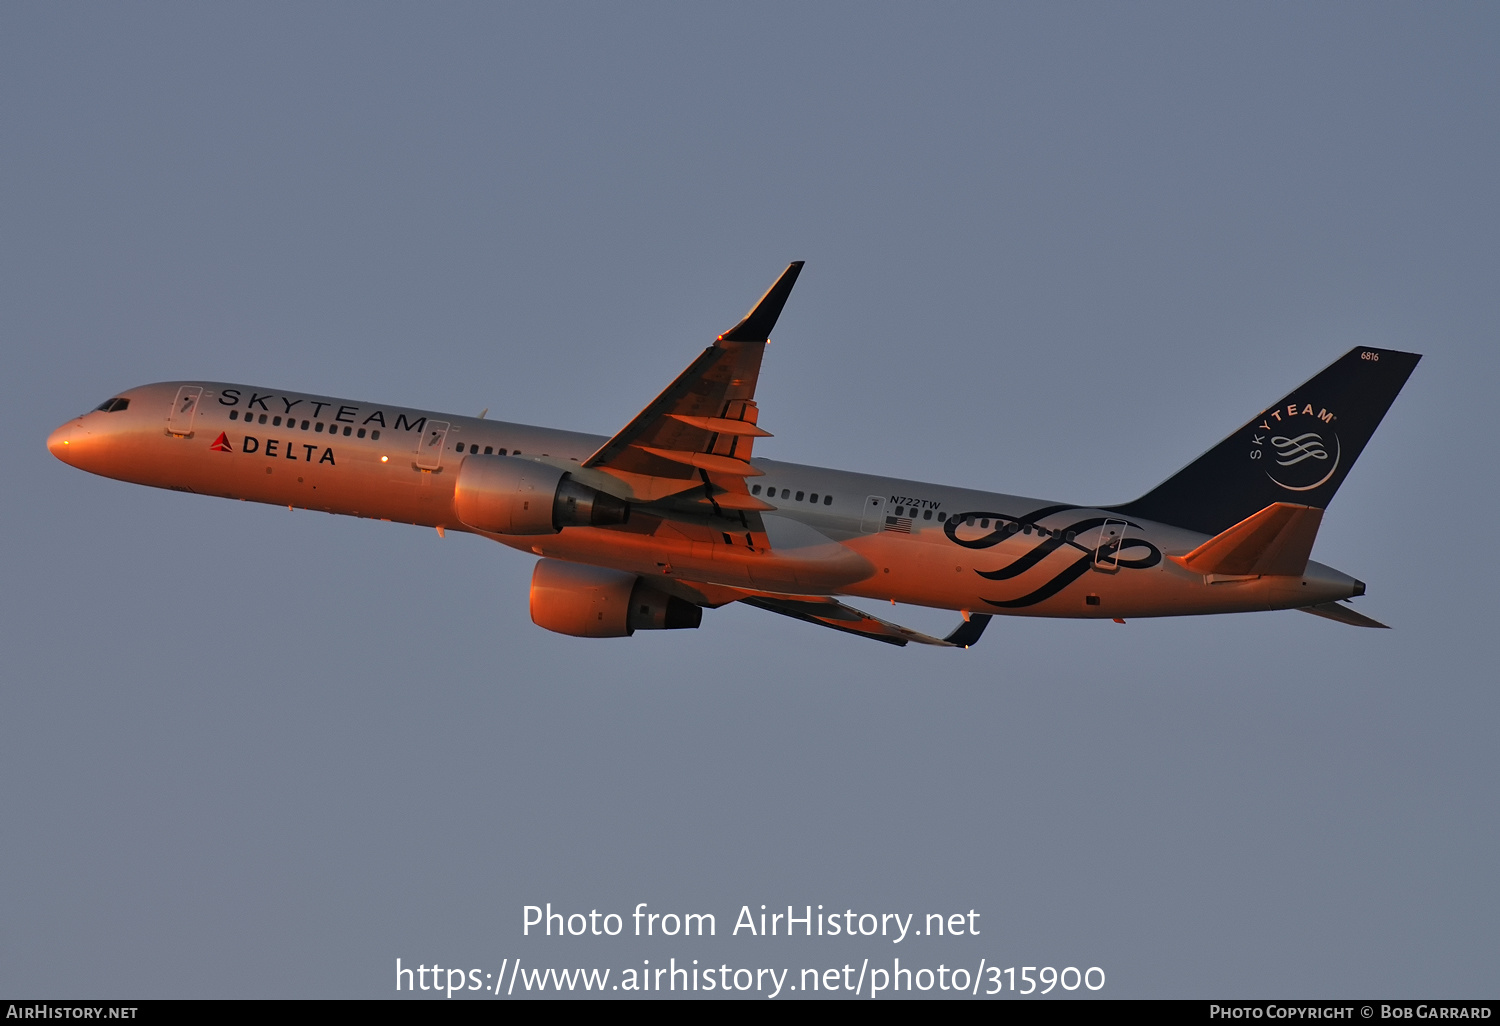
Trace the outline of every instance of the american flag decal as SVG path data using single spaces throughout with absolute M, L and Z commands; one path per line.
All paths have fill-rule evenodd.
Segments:
M 887 516 L 885 520 L 885 531 L 899 533 L 911 534 L 912 529 L 912 519 L 907 517 Z

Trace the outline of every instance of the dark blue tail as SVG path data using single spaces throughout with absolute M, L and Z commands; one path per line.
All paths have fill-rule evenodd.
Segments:
M 1352 350 L 1149 493 L 1114 510 L 1124 514 L 1215 535 L 1278 501 L 1325 509 L 1420 359 L 1420 354 L 1359 348 Z

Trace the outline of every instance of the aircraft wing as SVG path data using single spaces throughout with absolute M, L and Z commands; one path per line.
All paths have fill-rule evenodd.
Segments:
M 751 596 L 739 600 L 747 605 L 897 646 L 904 646 L 910 642 L 946 647 L 969 648 L 977 642 L 991 618 L 991 614 L 972 614 L 954 631 L 944 638 L 933 637 L 878 618 L 830 598 L 787 598 L 764 596 Z
M 635 502 L 650 502 L 674 496 L 703 503 L 706 512 L 724 515 L 730 510 L 741 514 L 774 508 L 749 495 L 746 478 L 761 475 L 749 462 L 755 439 L 771 434 L 757 426 L 758 414 L 754 395 L 765 346 L 803 265 L 803 261 L 793 261 L 742 321 L 716 339 L 685 371 L 623 429 L 583 462 L 583 466 L 609 474 L 624 484 Z

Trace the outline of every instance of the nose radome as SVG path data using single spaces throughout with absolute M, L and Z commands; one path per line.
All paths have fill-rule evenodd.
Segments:
M 54 430 L 49 436 L 47 442 L 47 448 L 53 456 L 66 463 L 72 463 L 70 448 L 80 434 L 78 420 L 72 420 Z

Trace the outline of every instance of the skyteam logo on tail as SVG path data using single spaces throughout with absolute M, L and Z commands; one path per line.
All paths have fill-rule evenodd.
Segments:
M 1270 410 L 1251 432 L 1249 458 L 1257 464 L 1271 481 L 1287 491 L 1302 492 L 1314 490 L 1329 481 L 1337 471 L 1341 458 L 1341 443 L 1333 426 L 1337 416 L 1323 408 L 1292 402 L 1285 406 Z

